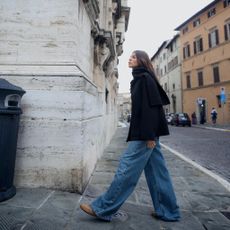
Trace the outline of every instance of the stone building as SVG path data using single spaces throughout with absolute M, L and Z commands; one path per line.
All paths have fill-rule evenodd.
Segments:
M 182 94 L 181 73 L 181 68 L 180 47 L 180 38 L 179 34 L 176 34 L 168 43 L 166 46 L 167 52 L 167 69 L 168 89 L 168 95 L 170 99 L 171 104 L 169 106 L 169 112 L 172 113 L 176 113 L 181 112 L 183 111 L 182 102 Z
M 192 16 L 176 28 L 176 30 L 180 31 L 181 47 L 180 51 L 182 59 L 182 76 L 183 98 L 183 110 L 191 115 L 194 111 L 198 119 L 202 124 L 204 121 L 211 122 L 211 118 L 210 114 L 213 106 L 217 109 L 218 114 L 217 123 L 221 124 L 230 123 L 230 39 L 230 0 L 215 0 Z M 225 100 L 221 100 L 223 95 L 225 95 Z
M 122 45 L 124 41 L 124 34 L 127 29 L 130 10 L 125 0 L 42 0 L 38 1 L 22 0 L 1 0 L 0 5 L 0 77 L 23 88 L 26 92 L 22 99 L 22 107 L 23 113 L 21 117 L 15 173 L 15 186 L 37 187 L 41 186 L 49 188 L 82 192 L 88 180 L 98 158 L 102 153 L 104 148 L 109 142 L 117 126 L 117 100 L 118 86 L 117 82 L 118 74 L 117 70 L 118 56 L 122 54 Z
M 180 47 L 180 37 L 178 33 L 170 40 L 164 41 L 159 48 L 156 53 L 152 56 L 151 61 L 155 69 L 156 75 L 161 85 L 167 94 L 170 100 L 170 105 L 164 106 L 165 112 L 170 113 L 183 112 L 182 103 L 182 97 L 181 74 L 181 67 L 179 47 Z
M 129 115 L 130 117 L 131 113 L 131 97 L 130 93 L 119 93 L 118 96 L 118 117 L 120 121 L 124 121 L 125 120 L 127 121 Z
M 156 75 L 163 89 L 164 89 L 168 96 L 168 86 L 167 67 L 167 51 L 166 46 L 168 42 L 169 41 L 164 41 L 153 56 L 151 57 L 151 61 L 153 65 L 155 72 Z M 164 106 L 165 112 L 168 113 L 169 111 L 169 106 L 167 105 L 168 106 Z

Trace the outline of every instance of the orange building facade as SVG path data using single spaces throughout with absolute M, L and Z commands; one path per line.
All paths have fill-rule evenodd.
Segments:
M 211 111 L 213 107 L 218 111 L 217 121 L 218 124 L 230 124 L 230 0 L 217 0 L 212 2 L 175 29 L 180 31 L 181 47 L 180 51 L 182 59 L 182 79 L 183 101 L 183 110 L 190 115 L 195 112 L 198 122 L 202 123 L 206 122 L 211 123 Z

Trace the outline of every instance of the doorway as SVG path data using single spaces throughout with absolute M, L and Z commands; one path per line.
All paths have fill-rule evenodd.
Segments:
M 206 114 L 206 104 L 207 104 L 205 99 L 201 98 L 198 98 L 197 103 L 197 115 L 199 123 L 202 124 L 206 123 L 207 119 Z

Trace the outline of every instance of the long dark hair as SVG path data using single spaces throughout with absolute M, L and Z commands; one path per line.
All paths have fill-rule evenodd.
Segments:
M 138 66 L 140 66 L 145 67 L 153 76 L 154 78 L 155 76 L 155 72 L 152 64 L 150 59 L 148 55 L 145 51 L 140 50 L 136 50 L 132 52 L 136 55 Z

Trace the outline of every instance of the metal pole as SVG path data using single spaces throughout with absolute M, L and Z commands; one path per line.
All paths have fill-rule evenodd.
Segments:
M 223 106 L 223 125 L 225 122 L 225 117 L 224 115 L 225 111 L 224 113 L 225 108 L 224 104 L 225 105 L 224 101 L 222 104 Z

